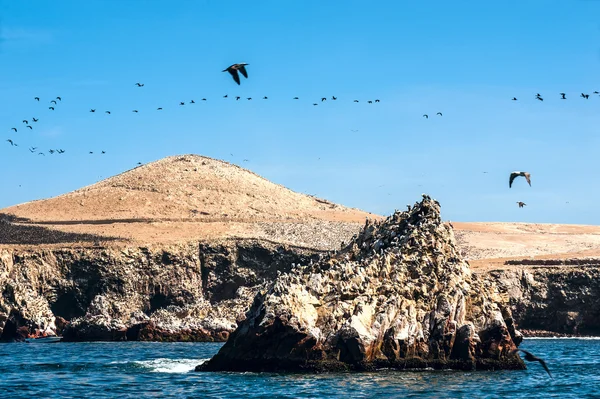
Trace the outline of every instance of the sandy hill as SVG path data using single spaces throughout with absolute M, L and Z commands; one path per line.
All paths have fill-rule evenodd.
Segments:
M 232 237 L 259 238 L 322 249 L 339 248 L 341 241 L 348 241 L 367 217 L 376 218 L 380 216 L 288 190 L 236 165 L 202 156 L 185 155 L 169 157 L 138 167 L 90 186 L 53 198 L 25 203 L 0 210 L 0 220 L 10 220 L 10 224 L 0 222 L 0 245 L 80 245 L 132 243 L 143 245 Z M 508 259 L 536 257 L 554 258 L 577 257 L 600 257 L 600 226 L 512 223 L 454 223 L 455 235 L 463 253 L 475 267 L 490 265 L 496 267 Z
M 503 262 L 510 259 L 556 259 L 579 258 L 600 258 L 600 226 L 584 225 L 549 224 L 519 223 L 487 223 L 483 222 L 471 223 L 465 223 L 453 222 L 456 239 L 464 255 L 469 259 L 469 263 L 476 268 L 493 268 L 504 267 Z
M 0 210 L 1 214 L 22 226 L 40 226 L 70 234 L 92 234 L 147 243 L 233 236 L 290 235 L 293 231 L 271 223 L 282 223 L 286 226 L 301 224 L 308 235 L 314 233 L 313 229 L 307 229 L 305 225 L 356 230 L 358 223 L 363 223 L 366 217 L 377 217 L 366 212 L 341 206 L 325 200 L 295 192 L 267 180 L 250 171 L 226 162 L 196 155 L 168 157 L 136 168 L 97 183 L 57 197 L 25 203 Z M 3 242 L 11 245 L 19 242 Z

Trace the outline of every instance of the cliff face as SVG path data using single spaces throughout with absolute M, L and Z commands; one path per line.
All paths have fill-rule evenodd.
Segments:
M 451 228 L 441 222 L 439 204 L 426 196 L 408 212 L 397 212 L 382 222 L 366 224 L 360 233 L 339 253 L 292 269 L 289 273 L 280 275 L 270 287 L 257 295 L 245 319 L 230 336 L 227 342 L 211 360 L 198 367 L 199 371 L 230 371 L 348 370 L 365 370 L 385 367 L 402 368 L 421 368 L 426 367 L 467 369 L 524 368 L 522 361 L 510 353 L 520 341 L 520 335 L 513 327 L 509 309 L 501 306 L 493 284 L 480 280 L 471 274 L 467 263 L 460 258 Z
M 63 333 L 66 340 L 225 340 L 247 308 L 257 290 L 268 281 L 272 281 L 278 270 L 288 271 L 292 264 L 307 261 L 314 251 L 249 240 L 241 241 L 226 241 L 220 244 L 197 243 L 188 245 L 152 248 L 32 250 L 0 250 L 0 340 L 8 341 Z
M 491 271 L 481 275 L 485 280 L 496 283 L 498 288 L 508 299 L 515 322 L 528 335 L 600 335 L 600 265 L 598 260 L 578 260 L 571 261 L 537 261 L 538 267 L 524 266 L 527 261 L 519 262 L 511 262 L 508 269 Z

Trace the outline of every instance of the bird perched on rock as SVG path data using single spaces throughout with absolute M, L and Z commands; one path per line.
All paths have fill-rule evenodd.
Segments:
M 244 63 L 237 63 L 239 64 L 234 64 L 230 66 L 221 72 L 229 72 L 232 76 L 235 82 L 239 85 L 240 85 L 240 80 L 239 76 L 238 71 L 246 78 L 248 78 L 248 75 L 245 66 L 250 64 Z
M 564 93 L 558 93 L 561 95 L 561 99 L 566 99 L 566 94 Z
M 522 208 L 527 205 L 523 202 L 522 201 L 518 201 L 517 203 L 519 207 L 520 208 Z
M 516 349 L 511 351 L 511 354 L 515 354 L 519 351 L 525 353 L 525 360 L 530 361 L 538 361 L 542 366 L 551 378 L 553 378 L 544 360 L 523 349 Z
M 510 174 L 509 183 L 509 188 L 511 187 L 513 182 L 515 179 L 515 178 L 520 176 L 525 177 L 526 180 L 531 187 L 530 173 L 526 172 L 515 171 Z

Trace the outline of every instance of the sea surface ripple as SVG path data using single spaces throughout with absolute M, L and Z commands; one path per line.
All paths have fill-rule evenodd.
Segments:
M 0 398 L 79 398 L 83 397 L 104 398 L 140 398 L 144 397 L 179 398 L 393 398 L 409 397 L 428 398 L 528 398 L 533 397 L 556 398 L 600 398 L 600 340 L 565 339 L 546 339 L 542 340 L 527 340 L 520 346 L 547 360 L 554 377 L 550 379 L 538 363 L 529 363 L 526 371 L 465 372 L 449 371 L 416 371 L 410 372 L 382 371 L 374 373 L 279 374 L 269 373 L 198 373 L 193 371 L 195 366 L 215 354 L 222 344 L 218 343 L 142 343 L 138 342 L 104 343 L 0 344 Z

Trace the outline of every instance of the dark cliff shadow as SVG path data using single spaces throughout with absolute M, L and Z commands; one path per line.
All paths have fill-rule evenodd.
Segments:
M 87 234 L 64 232 L 48 228 L 35 225 L 25 225 L 19 223 L 28 223 L 27 219 L 15 217 L 16 216 L 0 213 L 0 244 L 32 245 L 49 244 L 80 243 L 84 242 L 95 243 L 110 241 L 125 241 L 117 237 L 104 236 L 92 234 Z

